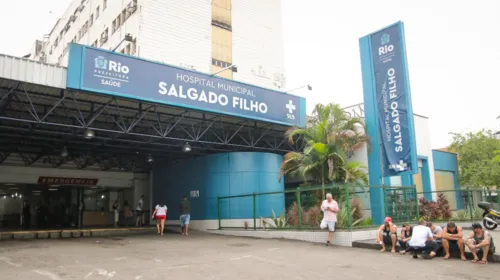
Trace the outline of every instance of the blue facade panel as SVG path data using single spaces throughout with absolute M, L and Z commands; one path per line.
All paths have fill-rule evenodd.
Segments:
M 277 154 L 253 152 L 236 152 L 211 155 L 192 159 L 184 162 L 156 167 L 153 172 L 153 201 L 155 205 L 160 202 L 165 203 L 169 209 L 169 219 L 176 219 L 179 215 L 179 203 L 184 195 L 189 196 L 191 190 L 199 190 L 199 198 L 190 198 L 192 206 L 192 220 L 217 219 L 217 197 L 231 196 L 256 193 L 280 191 L 284 191 L 284 182 L 278 180 L 282 156 Z M 221 199 L 221 219 L 247 219 L 253 217 L 253 197 L 248 197 Z M 270 217 L 273 209 L 278 214 L 285 208 L 284 194 L 272 194 L 274 195 L 256 196 L 257 217 Z
M 454 181 L 454 188 L 459 191 L 460 187 L 459 178 L 458 157 L 457 154 L 437 150 L 433 150 L 432 153 L 434 168 L 436 170 L 451 172 L 453 173 Z M 463 208 L 461 196 L 460 197 L 460 192 L 456 192 L 456 196 L 457 206 L 458 210 Z

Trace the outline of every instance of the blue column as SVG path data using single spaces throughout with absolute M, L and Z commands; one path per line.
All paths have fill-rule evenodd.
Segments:
M 457 209 L 464 209 L 463 202 L 462 204 L 462 199 L 460 190 L 460 186 L 458 177 L 458 173 L 455 171 L 454 173 L 453 171 L 454 181 L 454 186 L 456 198 L 456 203 Z
M 385 216 L 383 189 L 378 187 L 382 185 L 381 155 L 380 142 L 378 131 L 378 126 L 375 87 L 375 81 L 371 51 L 371 40 L 369 35 L 364 37 L 360 38 L 359 42 L 360 50 L 362 73 L 362 77 L 364 96 L 364 106 L 365 120 L 367 129 L 367 133 L 371 139 L 372 143 L 372 149 L 368 156 L 369 183 L 372 187 L 370 190 L 370 197 L 372 220 L 374 224 L 382 224 Z
M 422 175 L 421 173 L 422 178 L 422 182 L 423 186 L 424 196 L 426 200 L 432 200 L 432 192 L 430 176 L 430 171 L 428 162 L 428 158 L 424 156 L 420 156 L 418 157 L 422 162 Z
M 410 186 L 414 185 L 412 183 L 413 176 L 410 174 L 405 174 L 401 176 L 402 186 Z

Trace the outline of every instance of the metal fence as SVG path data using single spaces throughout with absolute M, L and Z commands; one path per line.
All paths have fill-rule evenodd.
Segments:
M 378 226 L 372 222 L 371 208 L 380 208 L 385 210 L 385 215 L 392 217 L 393 221 L 397 223 L 407 222 L 415 223 L 421 218 L 431 221 L 473 221 L 482 219 L 482 211 L 475 206 L 480 201 L 489 201 L 495 206 L 500 208 L 500 201 L 497 195 L 479 190 L 469 188 L 428 192 L 418 192 L 415 187 L 354 186 L 350 185 L 329 185 L 324 187 L 320 186 L 303 187 L 277 192 L 255 193 L 241 195 L 218 197 L 217 202 L 218 225 L 220 229 L 228 228 L 251 229 L 299 229 L 303 230 L 312 229 L 318 229 L 323 216 L 320 206 L 326 193 L 331 193 L 339 205 L 340 210 L 337 216 L 337 228 L 350 230 L 358 228 L 366 228 Z M 370 198 L 370 193 L 375 191 L 383 194 L 382 205 L 371 205 Z

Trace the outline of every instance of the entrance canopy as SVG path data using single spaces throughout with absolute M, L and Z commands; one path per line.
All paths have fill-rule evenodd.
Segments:
M 283 134 L 291 125 L 300 125 L 305 119 L 305 101 L 298 97 L 208 76 L 213 83 L 223 80 L 229 86 L 246 86 L 246 93 L 251 90 L 253 95 L 240 96 L 241 100 L 246 99 L 248 106 L 241 105 L 240 110 L 233 107 L 233 96 L 222 88 L 210 92 L 199 85 L 193 85 L 189 96 L 187 87 L 181 82 L 175 85 L 178 99 L 182 90 L 190 106 L 184 104 L 180 101 L 173 102 L 172 80 L 169 71 L 144 72 L 139 64 L 146 63 L 174 69 L 178 72 L 200 77 L 204 74 L 189 71 L 95 49 L 90 49 L 98 55 L 92 58 L 92 72 L 80 63 L 80 70 L 73 69 L 75 61 L 70 60 L 69 69 L 9 56 L 0 56 L 0 163 L 27 166 L 49 165 L 56 168 L 63 166 L 82 168 L 98 168 L 102 170 L 145 171 L 151 166 L 147 161 L 149 154 L 156 161 L 175 161 L 191 156 L 233 151 L 257 151 L 283 153 L 302 148 L 288 143 Z M 297 118 L 287 120 L 286 111 L 278 109 L 269 95 L 265 97 L 259 94 L 276 94 L 280 107 L 296 103 Z M 162 88 L 158 82 L 154 92 L 148 84 L 157 73 L 165 83 L 165 94 L 159 92 Z M 196 90 L 199 96 L 204 91 L 209 100 L 201 105 L 194 103 L 193 94 Z M 83 51 L 86 47 L 73 45 L 70 56 L 75 56 L 74 48 L 80 49 L 80 55 L 91 56 Z M 251 100 L 266 104 L 268 115 L 258 112 L 264 105 L 252 105 Z M 123 74 L 114 74 L 107 70 L 97 68 L 112 67 L 122 70 Z M 222 94 L 226 95 L 228 103 L 226 108 L 219 103 Z M 85 130 L 91 130 L 96 135 L 91 139 L 85 139 Z M 190 153 L 182 152 L 182 146 L 187 143 L 193 148 Z M 213 94 L 217 95 L 217 104 L 211 103 Z M 74 71 L 80 71 L 80 81 L 75 76 Z M 116 87 L 118 79 L 123 80 L 120 87 Z M 89 81 L 87 75 L 91 75 L 96 81 Z M 250 112 L 244 115 L 245 108 L 250 108 Z M 105 82 L 110 89 L 104 91 Z M 84 56 L 80 62 L 88 62 Z M 278 111 L 286 113 L 283 118 Z M 106 78 L 95 77 L 94 73 Z M 68 87 L 65 80 L 68 73 Z M 126 87 L 133 83 L 133 89 Z

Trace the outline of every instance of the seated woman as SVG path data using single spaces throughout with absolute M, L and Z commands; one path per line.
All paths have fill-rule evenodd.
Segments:
M 409 247 L 408 243 L 411 238 L 413 232 L 413 228 L 410 224 L 406 223 L 405 222 L 402 226 L 403 228 L 401 232 L 401 236 L 399 240 L 399 243 L 402 248 L 401 247 L 401 252 L 404 252 Z

